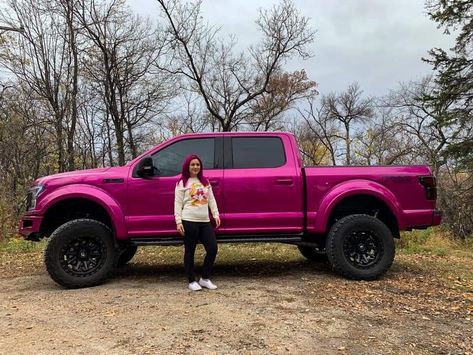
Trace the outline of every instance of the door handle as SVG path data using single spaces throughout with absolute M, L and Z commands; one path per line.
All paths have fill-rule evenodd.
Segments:
M 276 179 L 276 184 L 281 185 L 292 185 L 293 183 L 293 179 L 289 178 L 278 178 L 280 179 Z

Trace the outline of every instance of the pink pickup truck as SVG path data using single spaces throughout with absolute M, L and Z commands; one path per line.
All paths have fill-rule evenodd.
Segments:
M 436 181 L 427 166 L 315 167 L 303 167 L 295 137 L 289 133 L 211 133 L 182 135 L 166 141 L 121 167 L 103 168 L 70 172 L 44 177 L 36 180 L 27 195 L 27 211 L 20 223 L 19 231 L 26 239 L 35 241 L 48 237 L 44 260 L 50 275 L 60 285 L 70 288 L 85 287 L 99 284 L 109 276 L 117 265 L 122 265 L 131 260 L 139 245 L 182 245 L 182 238 L 177 234 L 173 212 L 174 188 L 179 176 L 183 159 L 190 153 L 196 153 L 202 158 L 206 175 L 209 179 L 219 206 L 222 223 L 217 232 L 218 242 L 279 242 L 297 245 L 302 255 L 311 260 L 328 260 L 335 271 L 351 279 L 372 280 L 385 273 L 392 263 L 395 255 L 394 238 L 399 238 L 401 230 L 421 229 L 440 224 L 441 214 L 436 208 Z

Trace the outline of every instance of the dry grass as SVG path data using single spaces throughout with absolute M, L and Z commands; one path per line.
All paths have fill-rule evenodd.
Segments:
M 473 249 L 471 245 L 457 243 L 448 235 L 439 230 L 427 230 L 410 233 L 405 233 L 397 243 L 397 249 L 396 264 L 402 268 L 411 269 L 420 269 L 440 274 L 446 280 L 466 280 L 473 281 Z M 275 243 L 250 244 L 220 244 L 217 262 L 228 267 L 233 267 L 264 272 L 274 268 L 295 267 L 307 263 L 295 246 Z M 0 266 L 4 274 L 21 274 L 43 270 L 42 261 L 42 250 L 46 244 L 44 240 L 38 243 L 25 241 L 19 238 L 12 238 L 7 241 L 0 242 Z M 133 260 L 136 263 L 152 266 L 181 265 L 183 247 L 141 247 Z M 196 254 L 196 260 L 202 260 L 204 249 L 199 244 Z
M 459 241 L 452 236 L 450 232 L 442 230 L 441 228 L 432 228 L 430 229 L 402 233 L 401 239 L 397 241 L 397 248 L 400 252 L 408 254 L 422 254 L 442 256 L 450 255 L 457 256 L 471 257 L 473 253 L 473 245 L 470 241 L 462 242 Z

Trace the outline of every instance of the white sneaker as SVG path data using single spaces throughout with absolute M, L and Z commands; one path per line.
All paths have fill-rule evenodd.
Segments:
M 202 277 L 199 281 L 199 285 L 208 289 L 214 290 L 217 289 L 217 286 L 214 284 L 208 279 L 202 279 Z
M 188 288 L 193 291 L 197 291 L 202 290 L 202 287 L 195 281 L 191 283 L 189 283 Z

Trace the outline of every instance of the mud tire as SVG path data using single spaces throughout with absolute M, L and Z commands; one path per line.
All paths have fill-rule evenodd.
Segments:
M 384 274 L 391 266 L 394 260 L 395 252 L 395 248 L 393 236 L 388 227 L 380 220 L 372 216 L 361 214 L 357 214 L 344 217 L 335 223 L 332 227 L 328 235 L 326 243 L 326 249 L 329 262 L 334 270 L 345 277 L 356 280 L 373 280 L 378 278 Z
M 104 224 L 95 220 L 87 219 L 77 219 L 65 223 L 55 230 L 49 238 L 48 242 L 45 249 L 44 258 L 47 270 L 53 280 L 63 287 L 70 288 L 78 288 L 89 287 L 101 284 L 112 274 L 117 262 L 117 252 L 111 230 Z

